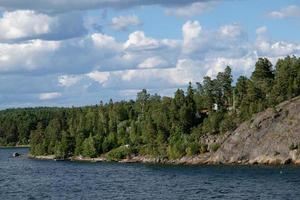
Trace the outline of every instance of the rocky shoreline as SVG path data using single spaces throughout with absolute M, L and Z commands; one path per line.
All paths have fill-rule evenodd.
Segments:
M 260 156 L 254 159 L 248 160 L 242 160 L 221 162 L 221 161 L 212 159 L 212 155 L 209 153 L 196 156 L 190 157 L 185 156 L 180 159 L 175 159 L 175 160 L 155 158 L 144 156 L 134 156 L 119 160 L 115 161 L 109 160 L 102 156 L 100 157 L 92 158 L 77 156 L 70 157 L 65 159 L 56 159 L 54 155 L 38 156 L 28 155 L 29 159 L 46 160 L 62 161 L 85 162 L 110 162 L 129 163 L 133 163 L 156 164 L 164 164 L 187 165 L 285 165 L 289 164 L 300 165 L 300 151 L 296 150 L 290 151 L 290 157 L 286 158 L 274 156 Z

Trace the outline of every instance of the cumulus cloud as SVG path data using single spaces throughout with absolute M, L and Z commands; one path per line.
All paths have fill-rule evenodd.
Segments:
M 121 48 L 120 44 L 116 42 L 115 38 L 114 37 L 99 33 L 95 33 L 91 35 L 91 38 L 93 42 L 96 47 L 102 49 L 106 49 L 117 50 Z
M 65 87 L 69 87 L 74 85 L 82 79 L 82 77 L 77 75 L 78 76 L 74 75 L 61 75 L 63 76 L 59 76 L 58 79 L 59 85 Z
M 55 20 L 47 15 L 43 14 L 35 13 L 34 11 L 24 10 L 25 11 L 18 10 L 20 11 L 8 12 L 4 12 L 3 16 L 0 20 L 0 30 L 1 34 L 0 36 L 0 40 L 7 39 L 15 39 L 19 38 L 30 37 L 33 35 L 39 35 L 49 33 L 51 28 L 55 22 Z
M 83 37 L 70 40 L 56 41 L 32 40 L 26 42 L 16 43 L 0 43 L 0 71 L 3 73 L 24 73 L 28 72 L 36 74 L 49 73 L 58 73 L 66 75 L 71 74 L 69 77 L 60 77 L 60 85 L 67 86 L 77 81 L 76 74 L 86 74 L 92 71 L 115 71 L 133 69 L 167 68 L 175 67 L 179 60 L 185 59 L 200 60 L 211 59 L 217 57 L 240 58 L 247 55 L 250 51 L 257 51 L 259 55 L 284 56 L 290 54 L 298 54 L 299 50 L 299 44 L 289 43 L 282 41 L 271 42 L 263 38 L 259 38 L 255 45 L 249 43 L 241 38 L 243 30 L 240 26 L 233 24 L 225 25 L 214 31 L 203 28 L 198 21 L 187 21 L 182 27 L 182 32 L 183 36 L 182 40 L 162 39 L 157 39 L 146 36 L 144 32 L 138 31 L 129 34 L 128 40 L 124 42 L 119 42 L 112 36 L 100 33 L 96 33 Z M 256 32 L 263 33 L 265 28 L 261 28 Z M 234 38 L 240 39 L 235 42 Z
M 242 36 L 243 35 L 243 31 L 241 26 L 237 24 L 229 24 L 231 25 L 226 25 L 222 26 L 219 28 L 219 32 L 220 36 L 228 39 L 233 38 L 237 38 Z
M 124 45 L 124 46 L 126 49 L 137 50 L 146 50 L 155 49 L 160 47 L 160 45 L 158 41 L 152 38 L 148 37 L 146 37 L 144 32 L 140 31 L 138 31 L 131 33 L 129 36 L 129 38 Z
M 42 93 L 39 95 L 39 99 L 42 100 L 50 100 L 55 99 L 61 96 L 61 93 L 55 92 L 52 92 L 48 93 Z
M 300 44 L 289 43 L 287 42 L 282 41 L 276 42 L 272 42 L 265 40 L 258 40 L 256 44 L 256 49 L 257 47 L 258 52 L 261 56 L 272 57 L 278 57 L 290 55 L 299 55 L 300 53 Z
M 282 19 L 292 17 L 300 17 L 300 7 L 296 5 L 291 5 L 286 7 L 279 9 L 281 10 L 269 12 L 268 15 L 270 18 L 277 19 Z
M 113 29 L 119 31 L 124 31 L 128 30 L 129 27 L 133 26 L 137 26 L 141 25 L 141 21 L 139 19 L 136 15 L 131 15 L 127 16 L 120 16 L 112 18 L 112 20 L 110 26 Z
M 182 29 L 183 37 L 183 52 L 188 53 L 195 51 L 196 48 L 197 50 L 199 46 L 200 36 L 201 32 L 202 34 L 202 28 L 199 22 L 197 21 L 188 21 L 183 25 Z
M 158 67 L 173 66 L 179 51 L 179 41 L 167 39 L 157 40 L 152 38 L 146 37 L 143 32 L 135 32 L 129 35 L 128 40 L 123 43 L 115 40 L 115 38 L 111 36 L 99 33 L 90 34 L 84 37 L 67 40 L 58 41 L 32 40 L 16 43 L 0 43 L 0 72 L 5 73 L 29 73 L 39 75 L 47 73 L 52 74 L 58 73 L 63 74 L 83 74 L 95 70 L 114 71 L 114 70 L 138 68 L 140 63 L 140 67 L 149 67 L 151 63 Z M 153 57 L 161 57 L 159 63 L 153 60 Z M 164 56 L 164 61 L 161 60 Z
M 112 97 L 116 99 L 123 99 L 125 94 L 132 95 L 132 91 L 146 88 L 152 91 L 165 91 L 166 94 L 178 87 L 183 88 L 190 81 L 194 82 L 201 81 L 203 76 L 207 75 L 214 76 L 228 65 L 232 66 L 235 76 L 242 74 L 248 75 L 253 68 L 258 57 L 269 57 L 273 62 L 277 58 L 292 54 L 300 55 L 300 44 L 281 41 L 271 41 L 258 36 L 266 31 L 264 27 L 257 30 L 257 42 L 248 42 L 240 25 L 228 24 L 212 30 L 203 26 L 197 21 L 188 21 L 182 25 L 182 38 L 176 40 L 167 38 L 161 39 L 151 37 L 140 31 L 129 33 L 127 41 L 119 41 L 111 35 L 100 33 L 92 33 L 82 37 L 59 41 L 47 41 L 37 39 L 15 43 L 0 43 L 0 91 L 5 97 L 0 106 L 8 105 L 12 98 L 17 99 L 22 94 L 27 100 L 19 100 L 19 105 L 30 102 L 36 105 L 42 105 L 42 103 L 55 102 L 55 105 L 72 105 L 96 103 L 99 98 L 105 99 Z
M 159 68 L 167 66 L 168 63 L 162 58 L 158 56 L 154 56 L 156 57 L 152 57 L 148 58 L 138 65 L 138 68 Z
M 212 1 L 210 1 L 196 2 L 180 6 L 171 7 L 166 9 L 166 11 L 165 11 L 167 15 L 172 15 L 180 17 L 190 17 L 195 15 L 199 15 L 203 13 L 212 9 L 216 5 L 218 1 L 214 0 Z
M 18 11 L 7 12 L 9 11 L 4 12 L 2 18 L 0 18 L 0 30 L 1 34 L 0 37 L 0 41 L 11 40 L 34 39 L 36 38 L 52 40 L 53 39 L 64 39 L 68 38 L 82 35 L 85 31 L 83 24 L 81 15 L 77 13 L 67 14 L 63 14 L 51 16 L 45 14 L 30 10 L 16 10 Z
M 108 81 L 110 74 L 109 72 L 104 72 L 94 71 L 87 74 L 87 76 L 93 80 L 101 84 L 103 84 Z
M 51 65 L 52 61 L 52 57 L 54 52 L 60 48 L 60 42 L 56 41 L 33 40 L 25 43 L 6 44 L 8 43 L 0 43 L 0 72 L 8 72 L 33 71 L 39 68 L 44 65 L 47 66 Z

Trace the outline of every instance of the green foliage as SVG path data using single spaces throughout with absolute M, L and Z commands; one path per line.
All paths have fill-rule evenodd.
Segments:
M 97 154 L 95 144 L 94 138 L 91 136 L 89 136 L 89 137 L 85 139 L 82 145 L 83 145 L 82 155 L 85 157 L 88 157 L 93 158 L 97 156 Z
M 127 145 L 123 145 L 125 146 L 121 146 L 110 151 L 106 154 L 106 158 L 111 161 L 117 161 L 123 159 L 124 159 L 132 154 L 132 149 Z
M 203 133 L 209 134 L 207 133 L 213 134 L 217 134 L 219 131 L 220 127 L 220 123 L 221 123 L 223 119 L 223 115 L 225 115 L 221 112 L 213 112 L 203 121 L 202 128 Z
M 216 143 L 214 143 L 210 145 L 210 147 L 211 151 L 215 152 L 220 148 L 220 144 Z
M 208 152 L 208 145 L 206 144 L 201 144 L 199 145 L 200 153 L 204 153 Z
M 200 147 L 198 143 L 194 142 L 190 143 L 187 145 L 186 151 L 186 155 L 191 156 L 198 154 L 200 151 Z
M 231 113 L 227 113 L 224 117 L 220 124 L 220 132 L 223 133 L 227 132 L 228 131 L 234 131 L 236 128 L 237 127 L 236 118 L 235 114 Z

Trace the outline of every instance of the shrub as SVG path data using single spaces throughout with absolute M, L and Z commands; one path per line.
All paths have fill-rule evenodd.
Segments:
M 97 152 L 96 151 L 94 138 L 91 135 L 90 137 L 84 140 L 83 144 L 83 148 L 82 152 L 83 156 L 93 158 L 97 156 Z
M 204 153 L 208 152 L 208 145 L 206 144 L 200 144 L 199 150 L 200 148 L 200 153 Z
M 220 132 L 223 133 L 227 132 L 228 131 L 234 131 L 236 128 L 237 127 L 234 116 L 232 115 L 226 115 L 222 121 L 220 125 Z
M 215 134 L 219 133 L 220 127 L 220 122 L 222 121 L 223 117 L 223 113 L 219 112 L 212 112 L 209 117 L 204 120 L 202 126 L 202 132 L 204 133 L 208 133 Z
M 210 149 L 214 152 L 215 152 L 219 149 L 220 145 L 221 144 L 215 143 L 214 143 L 210 145 Z
M 106 154 L 106 158 L 111 161 L 117 161 L 125 158 L 131 155 L 132 154 L 132 150 L 129 146 L 125 145 L 123 146 L 121 146 L 112 150 Z
M 193 143 L 190 143 L 186 149 L 186 153 L 188 156 L 192 156 L 198 154 L 199 152 L 199 145 L 195 142 L 191 142 Z

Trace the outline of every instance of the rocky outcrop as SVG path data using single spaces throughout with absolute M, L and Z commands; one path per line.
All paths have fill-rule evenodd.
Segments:
M 293 163 L 300 164 L 300 97 L 299 97 L 283 103 L 274 108 L 271 108 L 254 116 L 253 119 L 240 125 L 233 133 L 231 133 L 216 152 L 209 156 L 208 162 L 213 163 L 229 163 L 256 164 L 282 164 Z

